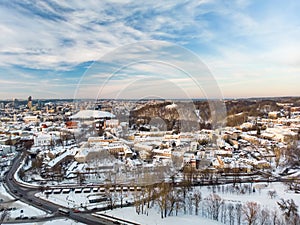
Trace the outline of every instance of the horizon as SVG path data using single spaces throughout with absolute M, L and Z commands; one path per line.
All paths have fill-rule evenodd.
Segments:
M 300 3 L 296 1 L 264 1 L 236 0 L 228 4 L 218 0 L 153 2 L 141 3 L 129 0 L 124 1 L 98 2 L 88 1 L 81 5 L 74 1 L 64 2 L 49 0 L 37 3 L 12 1 L 0 2 L 0 29 L 1 33 L 0 64 L 0 80 L 1 84 L 0 99 L 21 99 L 31 95 L 36 99 L 117 98 L 144 98 L 151 95 L 159 98 L 206 99 L 217 98 L 228 99 L 277 97 L 284 96 L 300 96 L 298 84 L 300 80 L 299 71 L 300 46 L 298 42 L 300 37 L 299 16 Z
M 46 101 L 50 100 L 61 101 L 67 100 L 65 101 L 78 101 L 76 100 L 85 101 L 148 101 L 152 100 L 171 101 L 184 101 L 188 100 L 191 101 L 195 101 L 202 100 L 200 101 L 219 100 L 225 100 L 223 101 L 230 100 L 249 100 L 270 99 L 284 99 L 289 98 L 287 99 L 294 98 L 300 98 L 300 94 L 299 96 L 269 96 L 241 97 L 225 98 L 221 99 L 211 98 L 190 98 L 192 99 L 186 98 L 170 98 L 166 99 L 156 98 L 146 98 L 142 99 L 126 98 L 113 98 L 94 99 L 90 98 L 78 98 L 74 99 L 70 98 L 32 98 L 32 102 L 39 101 Z M 0 101 L 7 101 L 9 102 L 15 100 L 13 99 L 20 101 L 28 101 L 28 98 L 12 98 L 8 99 L 0 99 Z

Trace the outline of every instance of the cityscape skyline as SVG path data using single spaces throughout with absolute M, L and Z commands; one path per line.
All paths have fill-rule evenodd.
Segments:
M 197 56 L 204 69 L 193 73 L 199 74 L 201 85 L 206 86 L 206 81 L 201 74 L 207 73 L 224 98 L 282 96 L 300 96 L 298 86 L 299 78 L 299 50 L 300 27 L 298 23 L 300 3 L 296 1 L 254 1 L 240 0 L 229 2 L 209 0 L 203 1 L 177 1 L 140 3 L 132 1 L 122 1 L 100 2 L 86 1 L 84 5 L 75 1 L 61 2 L 53 0 L 33 3 L 29 1 L 5 1 L 0 4 L 0 23 L 1 39 L 0 58 L 1 84 L 0 99 L 20 98 L 25 99 L 30 95 L 36 99 L 55 98 L 94 98 L 99 97 L 110 98 L 142 98 L 149 95 L 168 98 L 191 98 L 220 97 L 220 95 L 214 96 L 193 83 L 193 76 L 189 77 L 182 68 L 186 67 L 191 68 L 196 61 L 181 52 L 189 52 Z M 125 51 L 127 46 L 133 46 L 135 51 Z M 136 61 L 138 55 L 144 55 L 143 61 Z M 123 54 L 113 56 L 115 52 L 119 53 L 120 48 Z M 128 65 L 120 70 L 119 65 Z M 152 88 L 145 89 L 144 84 Z M 108 87 L 103 89 L 104 82 Z M 146 53 L 151 52 L 151 57 Z

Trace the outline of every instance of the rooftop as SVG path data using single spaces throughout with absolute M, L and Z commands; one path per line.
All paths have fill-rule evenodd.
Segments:
M 74 119 L 88 119 L 105 118 L 115 118 L 115 114 L 114 116 L 112 113 L 104 111 L 92 110 L 82 110 L 80 111 L 74 115 L 69 118 Z

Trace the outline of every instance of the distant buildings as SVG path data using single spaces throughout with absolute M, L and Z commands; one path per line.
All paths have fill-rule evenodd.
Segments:
M 96 168 L 98 164 L 105 164 L 104 169 L 111 168 L 117 163 L 129 170 L 137 165 L 153 169 L 160 166 L 172 166 L 176 164 L 176 168 L 189 167 L 201 171 L 208 170 L 212 172 L 250 172 L 256 169 L 266 169 L 272 167 L 276 158 L 285 152 L 289 143 L 299 139 L 300 129 L 300 108 L 285 105 L 281 108 L 272 108 L 262 116 L 252 116 L 238 125 L 224 127 L 217 130 L 209 129 L 204 129 L 187 132 L 179 132 L 160 130 L 152 124 L 144 124 L 132 126 L 125 120 L 130 116 L 124 112 L 127 101 L 110 103 L 108 107 L 112 107 L 112 112 L 93 110 L 92 103 L 85 103 L 81 110 L 77 112 L 76 104 L 68 102 L 44 102 L 32 107 L 32 98 L 28 97 L 28 101 L 24 100 L 13 109 L 11 100 L 7 101 L 4 109 L 0 109 L 0 157 L 10 152 L 14 144 L 26 143 L 29 150 L 33 142 L 32 155 L 37 154 L 36 159 L 42 159 L 42 164 L 46 165 L 49 178 L 54 173 L 60 176 L 67 176 L 67 174 L 59 174 L 73 162 L 80 168 Z M 176 104 L 169 104 L 164 107 L 169 112 L 177 108 Z M 71 169 L 69 177 L 77 177 L 77 172 Z M 105 157 L 112 161 L 106 165 Z M 87 174 L 92 170 L 83 172 Z M 114 104 L 119 104 L 115 109 Z

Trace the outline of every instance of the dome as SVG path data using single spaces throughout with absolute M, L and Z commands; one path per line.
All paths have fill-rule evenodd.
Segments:
M 91 119 L 108 118 L 115 118 L 115 115 L 114 115 L 110 113 L 105 111 L 91 110 L 81 110 L 76 114 L 70 117 L 72 119 Z
M 178 108 L 176 107 L 178 106 L 174 103 L 171 104 L 166 106 L 166 109 L 170 110 Z

